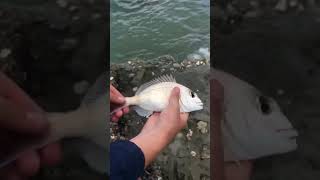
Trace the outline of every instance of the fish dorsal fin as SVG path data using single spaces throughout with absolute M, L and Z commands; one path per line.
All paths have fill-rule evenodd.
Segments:
M 159 83 L 168 82 L 176 82 L 175 78 L 170 74 L 171 75 L 163 75 L 150 81 L 146 83 L 141 85 L 135 94 L 138 95 L 145 89 L 151 86 Z

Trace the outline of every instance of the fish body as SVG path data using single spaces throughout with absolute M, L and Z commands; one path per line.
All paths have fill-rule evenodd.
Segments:
M 67 138 L 76 138 L 77 140 L 73 144 L 76 150 L 79 154 L 88 164 L 91 168 L 101 173 L 108 173 L 108 160 L 109 153 L 108 149 L 109 145 L 109 124 L 107 121 L 107 113 L 109 110 L 109 105 L 106 92 L 107 74 L 101 75 L 85 96 L 79 108 L 68 112 L 47 112 L 45 114 L 49 123 L 49 132 L 47 137 L 38 141 L 23 142 L 23 146 L 19 145 L 8 155 L 0 158 L 0 168 L 12 162 L 20 156 L 25 151 L 34 149 L 38 149 L 50 143 Z
M 166 108 L 169 102 L 170 95 L 172 90 L 177 86 L 180 90 L 180 97 L 179 101 L 180 105 L 180 112 L 190 112 L 199 110 L 203 109 L 203 104 L 197 94 L 188 88 L 176 82 L 176 80 L 170 75 L 164 75 L 149 82 L 141 86 L 133 97 L 126 97 L 126 106 L 135 106 L 134 109 L 140 116 L 148 117 L 154 112 L 160 112 Z
M 222 71 L 215 69 L 211 72 L 212 78 L 216 79 L 224 86 L 224 101 L 225 117 L 222 126 L 224 149 L 224 156 L 225 161 L 234 161 L 252 159 L 292 151 L 297 148 L 296 137 L 299 135 L 290 122 L 280 109 L 280 107 L 274 99 L 263 94 L 253 86 L 232 75 Z

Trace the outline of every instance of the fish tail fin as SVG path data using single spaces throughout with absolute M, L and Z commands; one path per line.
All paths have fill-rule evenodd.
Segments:
M 125 104 L 117 108 L 112 111 L 111 110 L 110 116 L 111 116 L 116 112 L 126 107 L 128 107 L 132 105 L 138 105 L 139 101 L 139 96 L 135 95 L 137 96 L 130 97 L 126 97 L 125 100 Z

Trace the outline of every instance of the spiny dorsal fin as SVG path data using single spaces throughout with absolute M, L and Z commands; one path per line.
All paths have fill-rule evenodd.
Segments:
M 159 83 L 168 82 L 176 82 L 175 78 L 170 74 L 171 75 L 163 75 L 159 77 L 152 80 L 151 81 L 141 85 L 135 94 L 137 95 L 139 94 L 145 89 L 151 86 Z

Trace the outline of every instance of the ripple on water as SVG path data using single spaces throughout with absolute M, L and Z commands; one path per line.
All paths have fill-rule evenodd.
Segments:
M 138 57 L 144 59 L 154 58 L 164 54 L 170 54 L 180 60 L 201 47 L 209 47 L 210 35 L 210 22 L 209 15 L 210 13 L 209 0 L 197 0 L 193 1 L 187 0 L 116 0 L 111 0 L 111 62 L 122 62 L 128 59 Z

